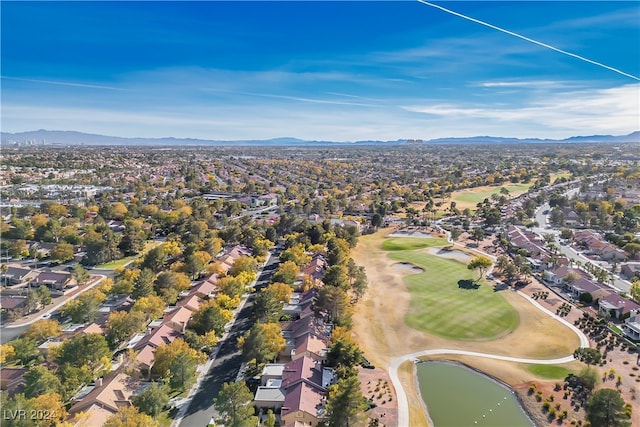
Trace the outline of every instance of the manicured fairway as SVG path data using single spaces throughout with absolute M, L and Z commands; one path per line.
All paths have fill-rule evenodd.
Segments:
M 445 238 L 426 238 L 404 237 L 398 237 L 396 238 L 389 238 L 385 240 L 382 245 L 383 250 L 390 251 L 407 251 L 431 247 L 447 246 L 448 242 Z
M 469 190 L 466 190 L 462 192 L 456 192 L 452 195 L 452 199 L 459 203 L 462 202 L 470 203 L 474 204 L 484 201 L 485 198 L 490 198 L 492 194 L 500 194 L 501 188 L 506 188 L 512 196 L 520 194 L 528 190 L 528 189 L 533 183 L 528 184 L 519 184 L 507 185 L 499 187 L 480 187 Z
M 405 280 L 411 294 L 410 311 L 405 317 L 405 321 L 410 327 L 446 338 L 460 340 L 486 340 L 498 337 L 515 329 L 519 322 L 518 314 L 498 292 L 494 292 L 490 286 L 484 284 L 475 289 L 460 288 L 457 281 L 477 278 L 476 273 L 467 269 L 465 264 L 456 261 L 414 251 L 399 251 L 390 254 L 391 259 L 412 263 L 423 268 L 426 272 L 407 276 Z

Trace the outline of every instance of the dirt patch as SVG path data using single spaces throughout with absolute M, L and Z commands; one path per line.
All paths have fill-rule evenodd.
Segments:
M 365 369 L 360 367 L 358 370 L 358 377 L 360 381 L 362 393 L 365 397 L 373 402 L 377 406 L 366 412 L 370 419 L 378 419 L 379 426 L 397 426 L 397 407 L 395 390 L 386 371 L 380 368 L 370 369 Z

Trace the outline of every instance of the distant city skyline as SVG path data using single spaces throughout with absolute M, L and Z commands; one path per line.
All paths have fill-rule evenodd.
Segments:
M 468 1 L 424 2 L 417 1 L 185 2 L 2 2 L 2 34 L 1 123 L 3 132 L 20 132 L 38 129 L 69 130 L 113 136 L 151 138 L 169 137 L 220 140 L 263 139 L 282 137 L 336 141 L 485 136 L 561 139 L 577 135 L 626 134 L 640 130 L 640 6 L 639 2 L 581 1 Z

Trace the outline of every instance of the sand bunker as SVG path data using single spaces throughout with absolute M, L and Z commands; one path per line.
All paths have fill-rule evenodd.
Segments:
M 429 233 L 421 231 L 407 230 L 398 230 L 386 236 L 389 237 L 408 237 L 427 238 L 431 238 L 434 236 L 430 233 Z
M 411 273 L 420 273 L 424 272 L 424 269 L 420 267 L 414 265 L 410 263 L 402 262 L 398 263 L 393 264 L 391 268 L 395 270 L 400 270 L 407 271 Z
M 441 248 L 433 247 L 426 250 L 431 254 L 446 258 L 453 259 L 457 260 L 464 263 L 468 263 L 472 258 L 472 256 L 462 251 L 458 250 L 446 250 Z

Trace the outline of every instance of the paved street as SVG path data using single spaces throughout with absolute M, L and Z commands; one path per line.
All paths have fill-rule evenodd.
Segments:
M 559 252 L 568 259 L 578 261 L 583 264 L 590 263 L 603 268 L 609 272 L 611 268 L 607 262 L 592 260 L 581 254 L 568 245 L 562 244 L 559 240 L 559 235 L 560 231 L 557 229 L 548 228 L 547 217 L 543 212 L 549 209 L 549 204 L 545 204 L 536 210 L 536 220 L 539 224 L 539 227 L 532 230 L 541 236 L 545 234 L 553 234 L 555 238 L 555 244 L 558 248 Z M 615 290 L 629 293 L 631 285 L 628 281 L 622 280 L 619 276 L 615 275 L 613 286 Z
M 204 377 L 202 381 L 201 386 L 193 397 L 184 417 L 178 425 L 186 427 L 200 427 L 207 426 L 212 416 L 217 416 L 213 405 L 213 401 L 225 382 L 235 381 L 242 364 L 242 357 L 236 346 L 237 338 L 244 334 L 254 324 L 251 318 L 254 294 L 251 294 L 246 303 L 239 313 L 229 331 L 227 338 L 221 342 L 218 354 L 207 372 L 203 373 Z M 278 254 L 273 254 L 262 271 L 256 283 L 256 288 L 260 289 L 268 284 L 279 261 Z

